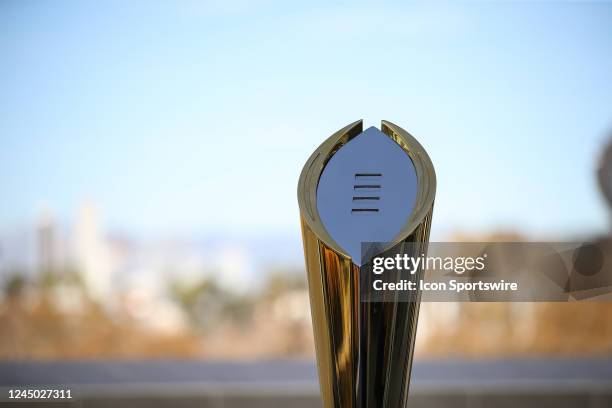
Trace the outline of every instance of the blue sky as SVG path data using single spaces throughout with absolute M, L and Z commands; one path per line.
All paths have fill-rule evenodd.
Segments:
M 178 231 L 241 233 L 295 233 L 299 227 L 295 188 L 303 162 L 325 137 L 346 124 L 362 117 L 367 127 L 387 118 L 414 134 L 430 153 L 439 178 L 433 229 L 435 238 L 456 230 L 473 231 L 513 228 L 533 234 L 565 234 L 607 230 L 610 220 L 594 179 L 596 160 L 612 126 L 612 3 L 553 3 L 383 4 L 348 2 L 295 5 L 290 2 L 39 2 L 3 1 L 0 10 L 0 229 L 31 223 L 44 202 L 68 223 L 85 198 L 98 204 L 109 227 L 145 234 Z

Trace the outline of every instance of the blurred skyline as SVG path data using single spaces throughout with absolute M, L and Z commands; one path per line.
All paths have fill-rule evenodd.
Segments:
M 608 230 L 609 217 L 595 181 L 596 162 L 612 126 L 612 4 L 606 3 L 386 4 L 350 3 L 297 5 L 278 2 L 28 2 L 8 1 L 0 3 L 0 192 L 0 230 L 29 225 L 45 205 L 67 223 L 86 198 L 101 208 L 108 229 L 158 235 L 198 231 L 239 236 L 282 235 L 300 237 L 296 189 L 299 172 L 310 154 L 330 133 L 361 117 L 366 127 L 389 119 L 412 133 L 429 151 L 439 178 L 431 239 L 442 240 L 451 232 L 508 229 L 535 235 L 589 234 Z

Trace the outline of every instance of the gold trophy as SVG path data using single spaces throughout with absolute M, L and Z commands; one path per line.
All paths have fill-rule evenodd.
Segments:
M 408 243 L 410 255 L 418 256 L 426 254 L 436 186 L 436 178 L 431 160 L 421 145 L 408 132 L 388 121 L 382 121 L 380 131 L 375 126 L 363 131 L 363 122 L 359 120 L 339 130 L 321 144 L 310 157 L 303 168 L 298 185 L 298 198 L 309 289 L 320 386 L 323 404 L 327 408 L 395 408 L 406 407 L 419 309 L 420 293 L 409 302 L 386 294 L 383 301 L 364 302 L 359 273 L 365 274 L 362 265 L 366 260 L 361 254 L 363 242 L 383 242 L 401 245 Z M 418 271 L 413 279 L 421 278 L 423 271 Z

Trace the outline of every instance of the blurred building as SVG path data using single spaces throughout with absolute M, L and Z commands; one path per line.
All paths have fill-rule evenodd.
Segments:
M 90 203 L 85 203 L 81 207 L 78 213 L 74 229 L 74 260 L 76 268 L 82 279 L 89 295 L 93 298 L 99 301 L 103 301 L 109 297 L 111 289 L 111 281 L 112 263 L 111 256 L 100 221 L 98 212 L 95 206 Z
M 40 274 L 49 274 L 57 271 L 57 264 L 58 260 L 57 251 L 57 233 L 55 221 L 49 209 L 44 209 L 39 216 L 35 226 L 36 246 L 36 253 L 37 269 Z

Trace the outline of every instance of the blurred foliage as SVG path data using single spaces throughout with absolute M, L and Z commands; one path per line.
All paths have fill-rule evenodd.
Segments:
M 4 281 L 3 289 L 6 296 L 10 298 L 15 297 L 21 296 L 27 284 L 27 280 L 24 273 L 19 271 L 8 274 Z
M 84 282 L 83 284 L 82 276 L 77 269 L 71 268 L 64 268 L 60 270 L 46 270 L 42 271 L 37 281 L 39 286 L 45 289 L 53 288 L 59 285 L 73 285 L 84 289 Z
M 222 319 L 227 319 L 240 324 L 244 324 L 252 318 L 252 314 L 254 303 L 253 296 L 244 294 L 238 294 L 223 288 L 213 278 L 204 278 L 194 283 L 187 283 L 179 281 L 171 281 L 169 285 L 170 296 L 180 305 L 187 314 L 195 327 L 204 331 L 213 329 L 215 325 Z
M 270 272 L 265 286 L 263 290 L 263 297 L 269 300 L 274 299 L 289 291 L 298 290 L 308 290 L 305 271 L 301 270 L 297 271 L 293 270 L 281 270 L 277 269 Z

